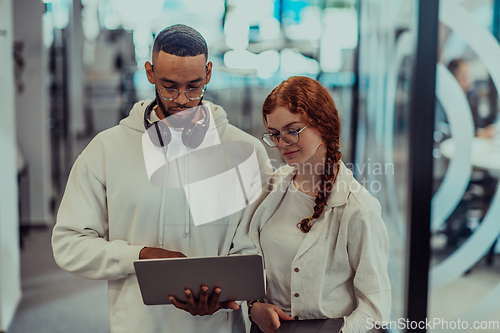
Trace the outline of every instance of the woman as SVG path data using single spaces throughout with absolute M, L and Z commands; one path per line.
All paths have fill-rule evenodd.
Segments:
M 316 81 L 306 77 L 292 77 L 277 86 L 266 99 L 263 106 L 263 116 L 268 132 L 263 135 L 263 141 L 271 147 L 276 147 L 288 165 L 279 168 L 273 175 L 270 193 L 256 211 L 252 221 L 250 235 L 263 255 L 267 282 L 266 299 L 249 302 L 249 318 L 264 332 L 274 332 L 280 325 L 280 320 L 344 318 L 343 333 L 367 332 L 366 324 L 389 319 L 390 307 L 390 284 L 387 272 L 388 256 L 388 242 L 386 228 L 380 214 L 380 204 L 353 177 L 342 161 L 339 145 L 341 126 L 337 110 L 333 100 L 327 90 Z

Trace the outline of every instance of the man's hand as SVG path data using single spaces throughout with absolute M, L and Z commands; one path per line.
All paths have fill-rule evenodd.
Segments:
M 139 259 L 148 259 L 169 258 L 178 258 L 187 257 L 183 253 L 175 251 L 171 251 L 164 249 L 160 248 L 146 247 L 141 250 L 139 255 Z
M 496 131 L 495 125 L 491 124 L 484 128 L 480 128 L 476 130 L 476 136 L 480 138 L 484 138 L 489 139 L 493 138 L 497 134 Z
M 294 320 L 294 318 L 285 314 L 279 306 L 265 303 L 256 302 L 252 305 L 250 314 L 253 322 L 255 322 L 264 333 L 273 333 L 281 326 L 280 318 L 284 320 L 290 321 Z
M 230 309 L 235 310 L 239 309 L 239 305 L 235 301 L 219 302 L 221 292 L 220 288 L 216 287 L 213 292 L 209 299 L 208 295 L 209 289 L 207 286 L 202 286 L 198 302 L 195 301 L 191 290 L 187 289 L 185 291 L 187 303 L 180 302 L 172 296 L 169 297 L 169 299 L 176 308 L 181 309 L 190 313 L 194 316 L 198 315 L 202 316 L 207 315 L 211 315 L 220 309 Z

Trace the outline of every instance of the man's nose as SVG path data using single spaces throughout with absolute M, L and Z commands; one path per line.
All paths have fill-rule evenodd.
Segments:
M 179 94 L 174 100 L 175 103 L 183 105 L 189 102 L 190 100 L 187 98 L 186 93 L 187 92 L 180 92 Z

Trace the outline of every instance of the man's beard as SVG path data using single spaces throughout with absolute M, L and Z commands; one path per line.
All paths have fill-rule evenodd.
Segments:
M 159 95 L 158 91 L 155 92 L 158 107 L 159 107 L 167 121 L 170 126 L 176 128 L 183 128 L 193 122 L 193 120 L 198 112 L 199 108 L 193 107 L 191 112 L 187 111 L 187 109 L 179 114 L 178 113 L 174 113 L 168 110 L 161 101 L 163 101 Z M 198 106 L 202 104 L 203 96 L 199 101 Z

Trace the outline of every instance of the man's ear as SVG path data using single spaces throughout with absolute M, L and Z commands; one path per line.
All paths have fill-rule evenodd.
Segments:
M 153 66 L 148 60 L 145 64 L 145 68 L 148 80 L 151 84 L 155 84 L 154 74 L 153 70 Z
M 206 80 L 205 84 L 208 84 L 210 82 L 212 71 L 212 62 L 208 62 L 206 66 Z

